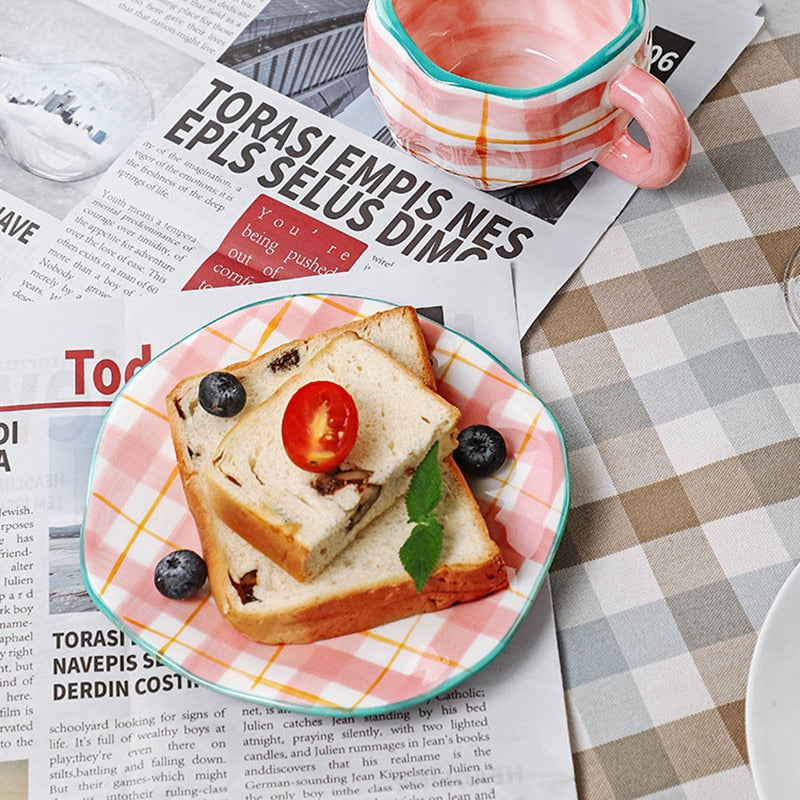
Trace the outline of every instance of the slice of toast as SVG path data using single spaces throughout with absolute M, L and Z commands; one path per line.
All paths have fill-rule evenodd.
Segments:
M 237 420 L 207 415 L 195 399 L 202 374 L 182 380 L 168 395 L 167 411 L 187 502 L 196 523 L 209 572 L 209 582 L 217 607 L 230 623 L 251 638 L 268 643 L 305 642 L 350 633 L 418 613 L 478 598 L 508 586 L 501 554 L 491 538 L 468 486 L 450 457 L 441 464 L 445 491 L 441 506 L 445 542 L 440 561 L 421 593 L 399 563 L 398 549 L 410 531 L 402 498 L 372 523 L 315 579 L 301 584 L 222 522 L 212 509 L 204 474 L 212 452 Z M 307 340 L 291 342 L 257 358 L 225 367 L 244 383 L 248 398 L 245 411 L 263 401 L 307 360 L 345 330 L 353 330 L 394 357 L 432 389 L 436 385 L 427 348 L 414 309 L 401 306 L 316 335 Z
M 455 450 L 460 412 L 389 355 L 351 330 L 331 340 L 260 404 L 243 415 L 221 441 L 206 466 L 205 479 L 212 507 L 220 519 L 298 580 L 306 581 L 319 575 L 366 527 L 406 492 L 413 473 L 434 442 L 442 459 Z M 287 405 L 295 393 L 305 384 L 322 380 L 335 382 L 352 396 L 358 412 L 358 435 L 344 465 L 323 475 L 302 469 L 291 462 L 281 439 L 281 422 Z
M 300 583 L 218 520 L 208 519 L 205 527 L 217 544 L 206 552 L 211 586 L 218 607 L 231 624 L 253 640 L 268 643 L 302 643 L 357 632 L 419 613 L 438 610 L 457 603 L 477 599 L 507 586 L 506 569 L 499 551 L 490 537 L 468 486 L 450 458 L 443 463 L 443 497 L 437 511 L 445 533 L 440 562 L 420 593 L 398 559 L 398 552 L 411 530 L 402 499 L 372 522 L 316 579 Z

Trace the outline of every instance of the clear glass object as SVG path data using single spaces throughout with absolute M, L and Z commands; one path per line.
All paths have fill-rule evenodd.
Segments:
M 783 283 L 783 287 L 784 295 L 789 312 L 796 326 L 800 329 L 800 246 L 799 244 L 790 257 L 787 263 Z
M 0 56 L 0 137 L 10 157 L 29 172 L 54 181 L 64 182 L 81 180 L 106 170 L 153 117 L 152 97 L 142 79 L 126 68 L 106 62 L 32 63 Z

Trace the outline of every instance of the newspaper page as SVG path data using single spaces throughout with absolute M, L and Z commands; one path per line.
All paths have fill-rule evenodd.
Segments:
M 365 0 L 274 0 L 267 4 L 164 0 L 13 2 L 0 0 L 5 23 L 0 38 L 1 65 L 11 77 L 4 82 L 5 148 L 0 165 L 5 179 L 0 194 L 0 296 L 24 301 L 96 295 L 114 297 L 270 281 L 334 272 L 398 269 L 410 261 L 431 265 L 504 260 L 514 272 L 519 324 L 524 331 L 580 263 L 631 196 L 634 187 L 591 165 L 559 182 L 500 193 L 482 193 L 392 147 L 366 87 L 366 65 L 361 28 Z M 653 68 L 690 114 L 761 26 L 752 0 L 725 3 L 655 0 L 652 5 L 655 47 Z M 106 65 L 103 93 L 98 97 L 91 87 L 98 61 Z
M 0 772 L 7 798 L 34 798 L 130 800 L 179 797 L 262 798 L 310 798 L 359 797 L 527 800 L 535 789 L 554 800 L 575 798 L 558 655 L 547 583 L 510 645 L 488 667 L 460 685 L 420 705 L 366 718 L 306 716 L 232 699 L 186 680 L 134 645 L 94 607 L 82 583 L 78 557 L 78 534 L 92 449 L 101 419 L 124 377 L 188 333 L 224 313 L 275 293 L 302 291 L 381 294 L 390 300 L 438 310 L 445 323 L 497 354 L 515 372 L 521 363 L 510 270 L 501 265 L 447 265 L 434 275 L 418 264 L 401 274 L 335 275 L 271 285 L 128 299 L 63 301 L 56 316 L 48 304 L 3 306 L 5 344 L 0 362 L 0 627 Z M 479 312 L 473 302 L 475 285 L 482 287 Z

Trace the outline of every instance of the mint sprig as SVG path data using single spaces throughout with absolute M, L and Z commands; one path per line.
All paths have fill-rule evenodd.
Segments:
M 443 540 L 443 529 L 436 516 L 435 511 L 442 497 L 442 476 L 438 458 L 438 441 L 430 449 L 413 474 L 406 495 L 406 508 L 408 515 L 408 522 L 415 525 L 399 552 L 401 563 L 414 582 L 417 591 L 421 592 L 437 563 L 442 552 Z

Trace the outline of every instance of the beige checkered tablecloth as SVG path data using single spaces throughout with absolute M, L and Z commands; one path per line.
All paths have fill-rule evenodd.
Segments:
M 795 0 L 767 2 L 765 28 L 693 116 L 694 154 L 685 175 L 665 190 L 638 193 L 586 262 L 523 338 L 527 378 L 563 424 L 570 453 L 573 499 L 567 529 L 551 575 L 579 800 L 756 800 L 749 767 L 744 721 L 746 682 L 757 635 L 776 593 L 800 558 L 800 336 L 785 308 L 780 282 L 787 260 L 800 241 L 800 8 Z

